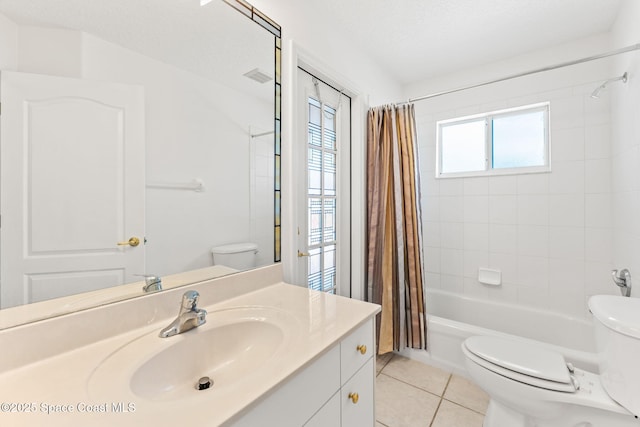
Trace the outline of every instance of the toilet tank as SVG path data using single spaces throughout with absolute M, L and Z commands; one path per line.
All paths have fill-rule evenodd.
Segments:
M 594 317 L 594 324 L 601 382 L 609 396 L 636 416 L 640 416 L 640 299 L 636 298 L 608 295 L 596 295 L 589 299 L 589 308 Z
M 253 268 L 256 266 L 256 262 L 258 247 L 256 243 L 236 243 L 227 245 L 217 246 L 210 249 L 213 257 L 213 265 L 222 265 L 239 270 L 245 270 Z

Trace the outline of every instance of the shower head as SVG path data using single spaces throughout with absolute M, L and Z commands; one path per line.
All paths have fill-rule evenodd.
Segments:
M 617 81 L 621 81 L 624 83 L 626 83 L 628 79 L 627 71 L 622 76 L 611 78 L 605 81 L 600 85 L 591 93 L 591 97 L 596 99 L 599 98 L 599 94 L 607 85 L 608 84 Z

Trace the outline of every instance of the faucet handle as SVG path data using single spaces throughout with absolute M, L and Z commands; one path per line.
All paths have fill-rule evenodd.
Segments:
M 191 290 L 193 291 L 188 291 L 183 294 L 182 301 L 182 309 L 187 310 L 191 310 L 196 311 L 199 298 L 199 292 Z

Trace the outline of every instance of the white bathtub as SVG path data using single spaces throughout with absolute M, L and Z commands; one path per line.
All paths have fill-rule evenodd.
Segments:
M 426 296 L 427 302 L 428 324 L 427 339 L 428 351 L 408 349 L 401 352 L 404 356 L 465 375 L 464 360 L 460 345 L 466 338 L 475 335 L 493 335 L 527 340 L 552 349 L 564 355 L 567 361 L 583 369 L 597 373 L 594 336 L 591 321 L 518 305 L 508 304 L 473 298 L 438 290 L 427 290 Z

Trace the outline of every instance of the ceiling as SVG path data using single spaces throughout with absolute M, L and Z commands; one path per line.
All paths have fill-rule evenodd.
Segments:
M 0 0 L 0 12 L 18 24 L 60 28 L 82 31 L 177 67 L 264 99 L 273 99 L 273 83 L 262 85 L 243 76 L 246 72 L 258 68 L 273 77 L 273 62 L 274 36 L 221 1 L 213 1 L 205 7 L 201 7 L 199 0 Z
M 321 0 L 315 5 L 323 15 L 331 16 L 332 26 L 336 25 L 401 84 L 415 83 L 427 78 L 470 67 L 501 60 L 521 54 L 609 31 L 615 20 L 622 0 L 372 0 Z
M 348 43 L 365 52 L 398 83 L 405 85 L 466 68 L 493 62 L 608 31 L 614 23 L 622 0 L 304 0 L 303 4 L 295 5 L 305 9 L 329 31 L 337 31 Z M 173 64 L 179 64 L 201 75 L 226 74 L 226 80 L 257 67 L 270 69 L 270 64 L 250 64 L 256 55 L 247 49 L 247 45 L 270 51 L 272 41 L 238 44 L 239 37 L 230 36 L 244 18 L 236 12 L 229 18 L 220 19 L 220 8 L 230 9 L 216 1 L 202 8 L 196 0 L 0 0 L 0 11 L 19 23 L 56 25 L 83 30 Z M 266 0 L 257 3 L 282 2 L 299 2 L 303 0 Z M 220 61 L 221 57 L 235 57 L 234 61 Z M 240 62 L 242 66 L 231 69 L 230 63 Z

